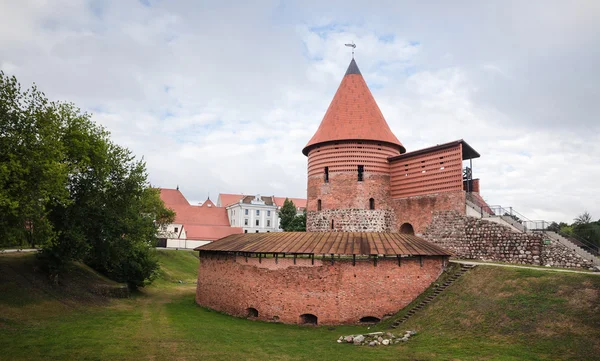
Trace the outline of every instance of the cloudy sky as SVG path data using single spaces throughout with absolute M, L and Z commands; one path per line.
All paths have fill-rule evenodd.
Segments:
M 511 206 L 530 219 L 569 221 L 586 209 L 596 219 L 600 217 L 600 1 L 417 1 L 256 1 L 80 0 L 0 0 L 0 70 L 17 77 L 25 88 L 35 82 L 51 99 L 74 102 L 110 131 L 115 141 L 146 160 L 152 185 L 173 188 L 178 185 L 188 199 L 197 202 L 221 192 L 306 197 L 306 158 L 300 152 L 317 128 L 352 56 L 343 44 L 355 41 L 357 62 L 389 124 L 408 151 L 463 138 L 483 156 L 474 161 L 474 176 L 481 178 L 482 196 L 492 205 Z

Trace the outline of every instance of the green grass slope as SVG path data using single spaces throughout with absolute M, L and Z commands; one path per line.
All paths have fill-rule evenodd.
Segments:
M 394 346 L 358 347 L 334 342 L 341 335 L 368 332 L 385 327 L 344 326 L 340 327 L 306 327 L 258 322 L 235 318 L 197 306 L 194 300 L 195 282 L 198 260 L 194 253 L 182 251 L 159 251 L 158 255 L 163 269 L 158 280 L 129 299 L 101 302 L 69 301 L 77 307 L 60 307 L 63 300 L 56 294 L 35 293 L 35 303 L 28 292 L 21 292 L 14 288 L 1 288 L 6 282 L 5 276 L 0 273 L 0 290 L 8 291 L 12 296 L 0 296 L 0 359 L 15 360 L 136 360 L 140 359 L 171 360 L 443 360 L 600 360 L 600 276 L 569 274 L 481 266 L 467 273 L 426 308 L 401 326 L 401 330 L 414 329 L 419 333 L 408 342 Z M 4 260 L 0 255 L 0 266 Z

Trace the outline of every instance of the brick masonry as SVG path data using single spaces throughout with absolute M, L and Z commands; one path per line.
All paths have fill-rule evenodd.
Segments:
M 416 234 L 423 234 L 428 226 L 432 221 L 433 215 L 440 211 L 453 211 L 461 215 L 466 215 L 466 209 L 465 192 L 460 190 L 456 191 L 427 195 L 396 199 L 392 199 L 392 205 L 395 215 L 396 224 L 392 226 L 393 231 L 399 231 L 402 224 L 407 223 L 411 224 Z
M 298 258 L 295 266 L 292 258 L 279 258 L 276 263 L 275 258 L 263 258 L 259 264 L 258 258 L 248 258 L 222 254 L 217 256 L 201 252 L 196 299 L 198 304 L 233 315 L 243 317 L 248 315 L 248 307 L 258 310 L 258 319 L 268 321 L 278 321 L 286 323 L 301 323 L 300 314 L 312 314 L 318 317 L 318 324 L 349 324 L 358 322 L 362 317 L 373 316 L 381 319 L 393 314 L 407 305 L 428 287 L 443 271 L 445 260 L 441 257 L 423 257 L 422 267 L 418 258 L 403 258 L 400 267 L 396 259 L 379 259 L 375 267 L 372 260 L 357 260 L 355 267 L 350 260 L 335 260 L 333 266 L 329 260 L 316 259 L 313 266 L 310 259 Z

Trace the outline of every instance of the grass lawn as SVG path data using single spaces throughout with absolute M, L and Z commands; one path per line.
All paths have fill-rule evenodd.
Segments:
M 338 336 L 384 329 L 385 325 L 368 328 L 362 326 L 306 327 L 250 321 L 233 317 L 199 307 L 194 302 L 195 282 L 198 260 L 195 253 L 184 251 L 160 251 L 159 256 L 163 270 L 154 284 L 124 300 L 109 300 L 93 295 L 86 295 L 79 278 L 91 281 L 93 274 L 84 268 L 78 268 L 78 275 L 66 280 L 67 286 L 57 288 L 45 284 L 39 273 L 31 270 L 34 264 L 32 255 L 0 256 L 0 360 L 7 360 L 272 360 L 592 360 L 600 360 L 600 277 L 596 276 L 480 266 L 466 274 L 425 309 L 401 326 L 401 330 L 414 329 L 419 333 L 408 342 L 394 346 L 362 347 L 335 343 Z

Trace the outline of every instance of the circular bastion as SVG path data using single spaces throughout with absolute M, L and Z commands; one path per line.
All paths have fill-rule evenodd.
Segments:
M 395 313 L 407 305 L 426 289 L 441 273 L 446 266 L 450 253 L 418 237 L 395 233 L 339 233 L 333 232 L 299 233 L 268 233 L 232 235 L 215 242 L 197 248 L 200 258 L 196 302 L 200 305 L 235 316 L 295 324 L 352 324 L 362 322 L 376 322 Z

